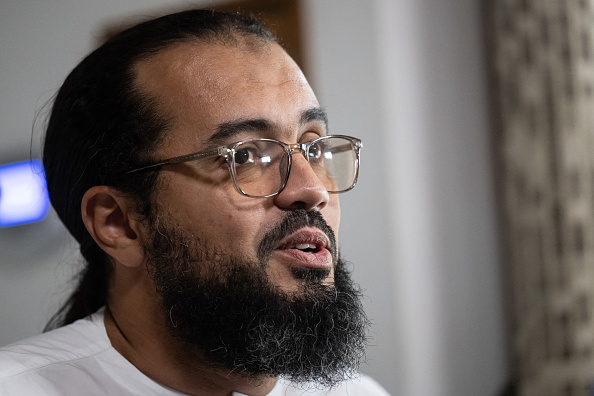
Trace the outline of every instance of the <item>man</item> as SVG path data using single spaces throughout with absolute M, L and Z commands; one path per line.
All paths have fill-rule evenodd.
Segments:
M 0 395 L 281 395 L 304 394 L 304 388 L 317 395 L 386 395 L 371 379 L 355 374 L 365 348 L 367 322 L 355 287 L 336 248 L 340 211 L 337 194 L 355 187 L 361 141 L 347 136 L 328 135 L 326 115 L 298 67 L 265 29 L 249 18 L 207 11 L 187 11 L 143 23 L 116 35 L 80 63 L 67 78 L 56 97 L 48 125 L 44 150 L 44 162 L 51 201 L 62 221 L 79 242 L 86 265 L 77 288 L 50 327 L 60 327 L 43 335 L 0 349 Z

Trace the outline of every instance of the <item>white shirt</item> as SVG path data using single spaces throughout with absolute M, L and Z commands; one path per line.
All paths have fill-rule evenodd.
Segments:
M 0 348 L 0 396 L 64 396 L 135 395 L 139 396 L 160 395 L 169 396 L 183 394 L 160 384 L 143 374 L 112 347 L 105 329 L 103 309 L 87 318 L 79 320 L 72 324 L 35 337 Z M 388 393 L 369 377 L 363 376 L 358 379 L 348 381 L 331 390 L 306 390 L 299 388 L 281 378 L 268 396 L 292 396 L 296 395 L 313 396 L 388 396 Z M 233 393 L 237 396 L 242 394 Z

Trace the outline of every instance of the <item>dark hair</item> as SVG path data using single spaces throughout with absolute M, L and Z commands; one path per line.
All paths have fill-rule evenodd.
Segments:
M 80 273 L 78 286 L 63 306 L 48 323 L 46 329 L 62 326 L 89 315 L 107 303 L 108 286 L 111 270 L 110 258 L 94 241 L 83 224 L 80 211 L 82 197 L 89 188 L 99 185 L 110 186 L 136 199 L 138 205 L 136 209 L 140 216 L 147 217 L 151 210 L 151 196 L 157 177 L 157 172 L 143 172 L 126 174 L 127 171 L 147 161 L 169 123 L 168 119 L 158 114 L 152 101 L 135 87 L 133 68 L 136 63 L 176 43 L 198 41 L 229 45 L 237 41 L 237 37 L 254 38 L 253 42 L 275 42 L 273 35 L 252 17 L 205 10 L 189 10 L 141 23 L 114 36 L 89 55 L 71 72 L 58 92 L 49 119 L 43 151 L 43 160 L 51 202 L 61 220 L 80 245 L 80 250 L 87 264 Z

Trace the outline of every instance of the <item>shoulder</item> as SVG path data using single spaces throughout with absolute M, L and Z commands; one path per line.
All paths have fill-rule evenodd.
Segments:
M 95 314 L 64 327 L 30 338 L 0 348 L 0 378 L 16 374 L 24 370 L 34 370 L 48 365 L 81 359 L 110 347 L 103 322 L 103 312 L 99 311 Z
M 39 377 L 43 377 L 43 373 L 52 372 L 56 374 L 61 373 L 65 374 L 70 370 L 76 370 L 78 363 L 109 349 L 110 345 L 103 323 L 103 312 L 99 312 L 91 316 L 64 327 L 27 339 L 0 348 L 0 390 L 8 386 L 16 386 L 25 385 Z
M 346 381 L 331 389 L 322 389 L 313 385 L 306 386 L 296 385 L 285 380 L 280 379 L 280 390 L 279 395 L 288 396 L 376 396 L 390 396 L 388 392 L 371 377 L 362 374 L 354 378 Z M 271 396 L 276 395 L 272 392 Z

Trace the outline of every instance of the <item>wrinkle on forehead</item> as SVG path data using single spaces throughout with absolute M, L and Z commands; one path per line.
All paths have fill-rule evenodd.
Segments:
M 241 44 L 235 45 L 202 43 L 197 41 L 175 44 L 138 63 L 135 68 L 137 86 L 162 98 L 161 93 L 174 90 L 189 98 L 198 99 L 210 103 L 220 100 L 228 95 L 231 87 L 242 85 L 247 89 L 251 85 L 263 84 L 277 86 L 293 84 L 293 90 L 297 91 L 305 87 L 309 88 L 309 84 L 301 71 L 277 43 L 266 43 L 259 46 Z M 229 57 L 233 58 L 233 70 L 228 67 Z M 270 66 L 265 69 L 260 66 L 267 62 Z M 279 57 L 279 51 L 283 56 Z
M 256 48 L 239 45 L 211 44 L 199 42 L 186 42 L 171 46 L 138 63 L 135 68 L 137 89 L 153 99 L 157 111 L 172 121 L 171 139 L 178 139 L 183 135 L 195 142 L 190 144 L 197 148 L 207 141 L 209 136 L 216 132 L 216 127 L 222 123 L 234 120 L 262 118 L 270 119 L 278 125 L 293 126 L 299 125 L 301 112 L 307 109 L 319 106 L 314 94 L 300 69 L 277 43 L 267 43 Z M 174 155 L 187 151 L 179 146 Z

